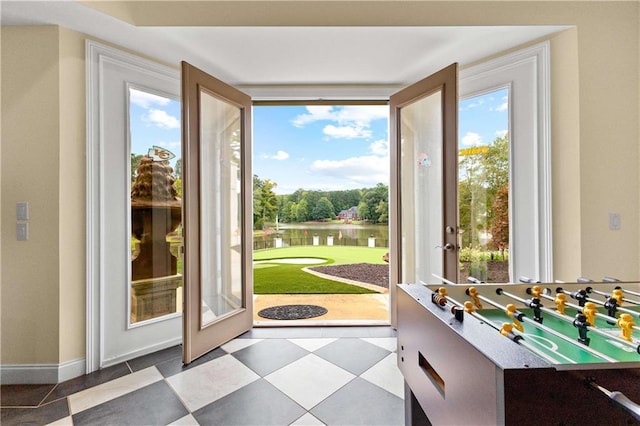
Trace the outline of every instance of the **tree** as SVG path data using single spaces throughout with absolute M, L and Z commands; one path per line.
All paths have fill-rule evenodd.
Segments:
M 269 180 L 261 180 L 257 175 L 253 175 L 253 215 L 254 229 L 261 229 L 264 225 L 266 221 L 275 221 L 275 218 L 278 212 L 278 200 L 276 195 L 273 190 L 276 186 L 276 184 Z
M 490 230 L 492 237 L 492 245 L 498 250 L 503 251 L 509 247 L 509 212 L 508 203 L 509 191 L 508 184 L 505 184 L 498 190 L 492 206 L 493 216 L 491 223 Z
M 312 211 L 312 218 L 316 220 L 331 219 L 335 218 L 335 213 L 333 205 L 330 200 L 326 197 L 321 197 L 315 205 Z
M 363 218 L 367 218 L 370 216 L 368 204 L 364 201 L 361 201 L 358 205 L 358 216 Z
M 303 222 L 308 220 L 308 205 L 307 203 L 304 199 L 297 203 L 296 212 L 296 220 L 299 222 Z
M 376 207 L 375 211 L 377 215 L 377 218 L 376 222 L 379 223 L 388 223 L 388 203 L 385 201 L 381 200 Z
M 381 216 L 386 222 L 388 219 L 388 187 L 380 182 L 373 188 L 363 190 L 362 200 L 358 206 L 358 215 L 374 223 L 381 222 Z M 383 202 L 382 206 L 379 202 Z

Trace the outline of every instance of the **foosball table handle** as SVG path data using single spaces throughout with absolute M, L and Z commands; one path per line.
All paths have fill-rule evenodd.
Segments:
M 594 382 L 590 382 L 591 386 L 601 391 L 606 395 L 623 409 L 633 416 L 636 420 L 640 421 L 640 405 L 632 401 L 621 392 L 617 391 L 609 391 L 601 386 L 598 385 Z

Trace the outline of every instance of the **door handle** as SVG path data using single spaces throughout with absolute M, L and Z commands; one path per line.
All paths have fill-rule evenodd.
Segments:
M 443 245 L 445 246 L 437 246 L 434 248 L 440 248 L 444 250 L 445 251 L 452 251 L 456 248 L 455 247 L 452 243 L 447 243 Z

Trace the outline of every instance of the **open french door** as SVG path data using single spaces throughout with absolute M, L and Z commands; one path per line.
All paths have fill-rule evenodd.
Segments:
M 458 157 L 457 146 L 457 108 L 458 102 L 457 79 L 457 64 L 453 64 L 391 96 L 390 101 L 390 139 L 392 168 L 390 199 L 395 214 L 390 223 L 391 241 L 390 277 L 400 283 L 433 283 L 437 276 L 454 282 L 458 281 L 458 235 L 457 190 Z M 396 324 L 396 304 L 392 303 L 392 324 Z M 391 297 L 395 302 L 395 286 L 391 285 Z
M 249 96 L 183 61 L 182 66 L 183 187 L 183 232 L 185 244 L 184 267 L 183 363 L 188 364 L 193 360 L 250 329 L 253 322 L 251 250 L 251 100 Z

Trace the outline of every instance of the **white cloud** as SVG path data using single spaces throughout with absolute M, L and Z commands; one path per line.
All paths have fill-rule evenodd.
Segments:
M 507 135 L 508 134 L 508 130 L 499 130 L 495 132 L 496 137 L 501 138 Z
M 319 121 L 330 121 L 336 123 L 337 125 L 332 124 L 325 126 L 323 132 L 328 136 L 335 138 L 370 138 L 372 134 L 370 130 L 371 122 L 380 119 L 388 119 L 388 107 L 384 105 L 369 105 L 365 106 L 306 106 L 307 113 L 299 115 L 291 122 L 295 127 L 303 127 L 308 124 Z
M 147 114 L 143 117 L 143 121 L 148 122 L 158 127 L 168 129 L 176 129 L 180 128 L 180 120 L 177 118 L 168 114 L 166 111 L 154 109 L 150 109 Z
M 362 127 L 356 126 L 340 126 L 328 125 L 323 128 L 323 133 L 328 136 L 334 138 L 343 138 L 347 139 L 362 138 L 370 138 L 372 135 L 372 131 L 368 129 Z
M 153 94 L 132 89 L 130 91 L 130 102 L 143 108 L 148 109 L 152 105 L 166 105 L 170 103 L 171 99 Z
M 508 102 L 508 98 L 507 96 L 503 96 L 502 99 L 503 103 L 496 107 L 491 108 L 492 111 L 502 112 L 503 111 L 507 111 L 509 107 Z
M 315 105 L 313 106 L 306 106 L 307 114 L 298 115 L 292 122 L 293 125 L 297 127 L 304 127 L 304 125 L 317 121 L 324 120 L 332 120 L 333 114 L 332 110 L 334 106 Z
M 494 109 L 494 110 L 500 112 L 509 110 L 508 109 L 508 102 L 505 102 L 503 103 Z
M 279 160 L 279 161 L 288 159 L 289 158 L 289 154 L 287 152 L 280 150 L 278 150 L 276 154 L 269 157 L 270 158 L 275 160 Z
M 479 99 L 475 101 L 465 104 L 458 109 L 461 111 L 465 111 L 469 110 L 482 106 L 484 103 L 484 99 Z
M 345 179 L 349 180 L 363 186 L 370 186 L 381 182 L 387 184 L 389 180 L 389 162 L 388 157 L 384 157 L 373 155 L 365 156 L 353 157 L 342 160 L 315 160 L 309 168 L 312 172 L 326 176 Z
M 379 140 L 370 144 L 370 149 L 373 154 L 381 156 L 388 156 L 389 152 L 389 141 L 387 140 Z
M 477 133 L 471 132 L 467 132 L 462 138 L 462 145 L 467 146 L 474 146 L 478 145 L 482 143 L 482 137 Z

